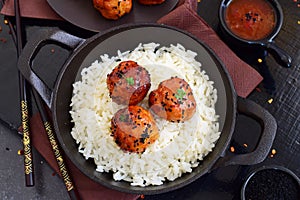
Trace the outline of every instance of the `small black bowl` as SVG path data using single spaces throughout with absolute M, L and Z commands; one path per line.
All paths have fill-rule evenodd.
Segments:
M 252 172 L 247 178 L 242 187 L 241 192 L 241 200 L 257 200 L 261 199 L 268 200 L 283 200 L 287 199 L 290 200 L 300 200 L 300 179 L 292 171 L 287 168 L 280 166 L 272 165 L 270 166 L 264 166 L 257 169 Z
M 225 37 L 232 43 L 236 45 L 241 45 L 247 47 L 252 46 L 257 47 L 261 47 L 272 53 L 279 64 L 285 67 L 290 67 L 292 62 L 292 58 L 283 50 L 277 46 L 273 40 L 276 37 L 280 30 L 282 26 L 283 22 L 283 12 L 281 7 L 279 3 L 275 0 L 264 0 L 267 2 L 271 5 L 274 10 L 275 14 L 275 26 L 269 35 L 264 38 L 257 40 L 249 40 L 239 37 L 232 32 L 228 26 L 226 22 L 226 10 L 230 4 L 233 0 L 222 0 L 222 1 L 219 8 L 219 14 L 220 26 L 222 33 L 224 33 Z

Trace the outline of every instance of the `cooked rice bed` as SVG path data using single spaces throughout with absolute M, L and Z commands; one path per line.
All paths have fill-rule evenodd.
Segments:
M 213 148 L 220 135 L 219 128 L 218 117 L 215 111 L 215 104 L 217 100 L 217 92 L 209 78 L 201 68 L 201 64 L 195 60 L 196 53 L 186 49 L 179 44 L 168 47 L 159 47 L 160 44 L 150 43 L 148 44 L 141 44 L 132 51 L 118 52 L 117 56 L 110 57 L 106 54 L 100 56 L 100 61 L 97 60 L 88 67 L 83 69 L 81 73 L 82 80 L 73 84 L 73 94 L 70 112 L 74 126 L 71 133 L 77 144 L 79 144 L 78 151 L 83 154 L 86 159 L 93 158 L 96 165 L 96 171 L 101 172 L 113 172 L 113 177 L 115 181 L 123 180 L 128 181 L 134 186 L 161 185 L 166 180 L 173 181 L 184 173 L 191 172 L 193 168 L 198 166 L 199 163 Z M 149 91 L 155 90 L 160 82 L 175 76 L 185 79 L 189 84 L 193 91 L 197 106 L 196 112 L 191 119 L 183 123 L 172 123 L 155 116 L 155 120 L 160 132 L 160 135 L 156 142 L 147 148 L 143 154 L 139 154 L 126 152 L 120 149 L 111 136 L 110 121 L 116 111 L 124 107 L 124 106 L 113 103 L 110 97 L 106 84 L 106 77 L 118 63 L 127 60 L 132 60 L 144 67 L 149 71 L 151 78 L 151 87 Z M 139 105 L 148 110 L 148 95 Z

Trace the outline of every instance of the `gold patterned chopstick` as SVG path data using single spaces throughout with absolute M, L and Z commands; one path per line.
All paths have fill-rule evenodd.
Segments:
M 19 85 L 21 104 L 21 118 L 23 133 L 24 162 L 25 178 L 25 182 L 26 186 L 34 186 L 34 179 L 33 166 L 32 151 L 30 135 L 29 120 L 29 113 L 27 97 L 27 84 L 25 78 L 20 74 L 22 73 L 18 72 L 19 78 Z M 17 55 L 19 56 L 23 48 L 22 39 L 20 13 L 19 6 L 19 2 L 15 0 L 15 6 L 16 28 L 16 37 Z
M 46 111 L 45 111 L 43 103 L 36 91 L 36 90 L 33 89 L 33 94 L 35 98 L 37 106 L 39 110 L 43 123 L 45 129 L 55 157 L 62 177 L 66 188 L 68 192 L 69 196 L 71 200 L 79 199 L 79 196 L 76 191 L 68 171 L 64 160 L 60 150 L 59 145 L 53 131 L 51 124 L 48 119 Z
M 22 100 L 21 103 L 22 120 L 23 138 L 24 164 L 25 178 L 25 182 L 27 187 L 34 186 L 34 182 L 33 165 L 32 152 L 30 136 L 29 127 L 29 123 L 28 106 L 27 102 L 24 100 Z

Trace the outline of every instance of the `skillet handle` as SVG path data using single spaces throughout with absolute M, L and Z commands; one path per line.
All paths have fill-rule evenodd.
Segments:
M 292 59 L 285 51 L 277 46 L 274 41 L 268 41 L 270 42 L 266 43 L 266 48 L 271 50 L 272 51 L 276 54 L 275 57 L 276 60 L 277 58 L 278 63 L 282 65 L 284 67 L 289 68 L 291 67 Z
M 262 132 L 256 148 L 253 152 L 248 153 L 244 154 L 234 155 L 230 154 L 220 158 L 214 166 L 213 169 L 230 165 L 253 165 L 261 162 L 267 157 L 270 150 L 272 146 L 276 133 L 277 127 L 277 123 L 274 117 L 266 110 L 259 105 L 249 100 L 238 97 L 237 106 L 238 111 L 254 119 L 259 122 L 262 128 Z
M 52 97 L 52 91 L 38 75 L 33 71 L 32 66 L 33 61 L 36 56 L 43 46 L 50 44 L 55 44 L 61 47 L 66 49 L 71 52 L 75 50 L 81 43 L 85 41 L 84 39 L 76 37 L 58 29 L 50 29 L 46 30 L 42 30 L 33 35 L 30 39 L 26 44 L 18 60 L 18 67 L 20 71 L 26 79 L 36 90 L 38 92 L 49 108 L 51 107 Z

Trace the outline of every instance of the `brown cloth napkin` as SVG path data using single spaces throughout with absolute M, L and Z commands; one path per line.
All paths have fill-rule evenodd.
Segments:
M 19 1 L 20 5 L 20 13 L 22 17 L 35 18 L 42 19 L 59 20 L 63 20 L 50 6 L 47 2 L 46 0 L 21 0 Z M 1 14 L 9 16 L 13 16 L 15 15 L 14 6 L 14 0 L 5 0 L 5 3 L 1 10 Z
M 177 8 L 167 15 L 158 20 L 158 23 L 174 26 L 185 30 L 196 36 L 214 50 L 215 52 L 225 64 L 234 83 L 238 96 L 245 97 L 250 94 L 257 85 L 262 81 L 262 77 L 252 68 L 237 57 L 220 39 L 214 31 L 202 18 L 198 16 L 196 12 L 197 4 L 197 0 L 181 0 Z M 66 162 L 75 185 L 82 199 L 92 200 L 95 199 L 115 199 L 128 200 L 137 199 L 140 195 L 128 194 L 109 189 L 93 181 L 80 172 L 67 157 Z M 59 173 L 58 167 L 50 146 L 47 136 L 39 116 L 37 113 L 31 119 L 31 130 L 33 145 L 47 161 L 52 168 L 58 173 Z M 45 0 L 29 0 L 25 1 L 20 1 L 21 16 L 46 19 L 61 19 L 49 6 Z M 13 0 L 7 0 L 5 5 L 1 11 L 2 14 L 9 15 L 14 15 L 13 6 Z

